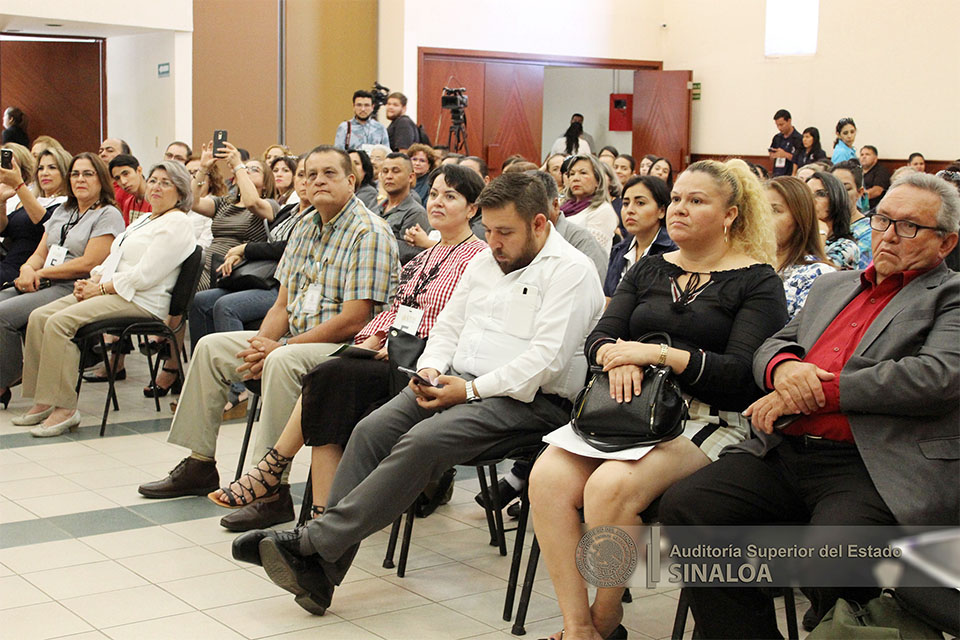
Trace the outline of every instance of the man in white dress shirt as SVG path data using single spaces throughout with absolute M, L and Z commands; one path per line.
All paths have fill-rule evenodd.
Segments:
M 438 386 L 432 387 L 414 383 L 358 424 L 344 452 L 333 483 L 325 512 L 302 528 L 291 532 L 252 531 L 234 540 L 234 558 L 263 565 L 272 580 L 297 596 L 297 604 L 320 616 L 329 604 L 335 585 L 341 582 L 362 540 L 395 520 L 413 501 L 425 485 L 447 469 L 471 459 L 509 436 L 528 431 L 547 432 L 568 421 L 572 401 L 583 384 L 588 365 L 583 354 L 584 338 L 601 316 L 604 301 L 598 273 L 590 260 L 564 240 L 547 219 L 549 204 L 544 186 L 537 177 L 510 172 L 491 182 L 478 199 L 490 248 L 477 255 L 467 267 L 454 294 L 440 314 L 418 363 L 419 374 Z

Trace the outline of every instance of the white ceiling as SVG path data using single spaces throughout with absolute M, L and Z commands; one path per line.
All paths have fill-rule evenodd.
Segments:
M 153 30 L 120 25 L 46 19 L 34 17 L 0 14 L 0 35 L 8 35 L 13 36 L 22 34 L 97 37 L 109 37 L 135 35 L 149 33 Z M 50 27 L 47 23 L 61 24 L 61 27 Z

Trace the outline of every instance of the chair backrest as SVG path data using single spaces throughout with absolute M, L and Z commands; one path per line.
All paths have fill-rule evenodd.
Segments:
M 197 246 L 194 252 L 181 264 L 181 268 L 171 294 L 169 316 L 182 316 L 190 307 L 194 298 L 200 278 L 203 265 L 203 247 Z

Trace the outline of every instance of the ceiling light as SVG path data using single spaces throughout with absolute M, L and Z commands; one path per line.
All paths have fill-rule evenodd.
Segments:
M 45 23 L 45 26 L 50 27 L 59 28 L 57 27 L 62 27 L 63 25 L 59 23 Z

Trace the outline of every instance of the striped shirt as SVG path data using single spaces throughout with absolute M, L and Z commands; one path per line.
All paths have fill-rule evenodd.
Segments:
M 388 224 L 371 212 L 354 196 L 332 220 L 320 226 L 319 213 L 314 219 L 306 218 L 294 228 L 274 276 L 287 291 L 288 300 L 286 308 L 291 335 L 298 335 L 329 320 L 341 312 L 343 303 L 350 300 L 374 300 L 374 313 L 381 311 L 394 294 L 399 266 L 399 254 L 392 231 Z M 319 288 L 318 294 L 309 294 L 313 284 Z
M 438 264 L 437 273 L 415 298 L 415 307 L 424 311 L 417 335 L 423 338 L 427 338 L 437 316 L 451 296 L 466 266 L 475 255 L 487 247 L 486 243 L 475 238 L 458 246 L 435 245 L 432 249 L 420 253 L 408 262 L 402 269 L 397 294 L 390 308 L 380 313 L 357 334 L 354 342 L 359 344 L 375 333 L 386 334 L 395 321 L 401 304 L 411 304 L 407 301 L 414 293 L 422 278 L 427 277 Z

